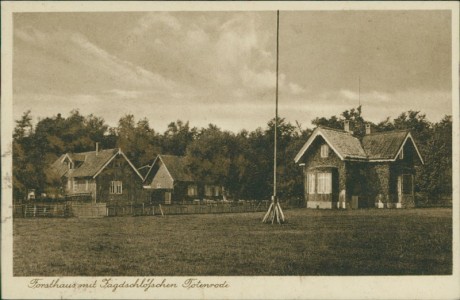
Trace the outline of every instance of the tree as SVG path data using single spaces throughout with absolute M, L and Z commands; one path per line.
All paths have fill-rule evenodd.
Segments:
M 240 191 L 239 187 L 242 179 L 241 172 L 245 172 L 241 168 L 244 164 L 245 159 L 240 147 L 239 138 L 227 131 L 222 131 L 217 126 L 210 124 L 208 128 L 204 128 L 199 131 L 196 138 L 187 148 L 187 164 L 191 172 L 197 177 L 199 181 L 217 184 L 223 186 L 234 193 L 238 196 Z
M 429 136 L 424 146 L 424 152 L 423 156 L 426 164 L 422 166 L 419 171 L 418 189 L 427 196 L 426 201 L 437 203 L 444 197 L 452 197 L 452 116 L 445 116 L 441 121 L 433 125 L 431 134 Z
M 168 125 L 168 129 L 164 133 L 162 139 L 162 149 L 164 154 L 169 154 L 181 156 L 185 155 L 187 147 L 194 139 L 197 134 L 197 130 L 195 127 L 191 128 L 188 121 L 184 123 L 180 120 L 175 121 L 177 122 L 172 122 Z
M 318 117 L 313 120 L 312 124 L 316 126 L 323 126 L 331 128 L 340 129 L 344 129 L 344 121 L 346 120 L 350 121 L 350 130 L 354 132 L 352 133 L 359 138 L 362 138 L 365 134 L 365 127 L 366 123 L 370 123 L 371 122 L 366 122 L 362 116 L 362 107 L 361 105 L 356 108 L 352 108 L 341 113 L 340 117 L 335 116 L 331 116 L 330 118 Z

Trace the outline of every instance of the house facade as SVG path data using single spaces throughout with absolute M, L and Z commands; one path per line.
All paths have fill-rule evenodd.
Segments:
M 390 208 L 413 207 L 415 203 L 414 188 L 415 169 L 416 164 L 423 164 L 423 160 L 410 131 L 394 131 L 378 133 L 371 133 L 370 126 L 366 124 L 366 135 L 360 140 L 351 133 L 347 122 L 344 130 L 340 130 L 323 127 L 316 128 L 295 158 L 295 162 L 303 168 L 305 197 L 307 208 L 335 208 L 386 207 Z
M 213 200 L 222 199 L 223 195 L 223 189 L 220 185 L 200 182 L 196 180 L 187 167 L 186 158 L 182 156 L 166 155 L 158 155 L 152 164 L 144 180 L 143 187 L 149 193 L 151 202 L 157 204 L 170 204 L 189 203 L 195 201 L 206 199 Z
M 62 183 L 61 190 L 66 199 L 72 201 L 90 201 L 94 203 L 122 203 L 142 201 L 143 197 L 142 183 L 143 179 L 141 175 L 122 151 L 121 149 L 116 149 L 98 150 L 96 146 L 96 151 L 77 153 L 67 153 L 60 156 L 52 165 L 50 171 L 55 173 L 60 178 Z

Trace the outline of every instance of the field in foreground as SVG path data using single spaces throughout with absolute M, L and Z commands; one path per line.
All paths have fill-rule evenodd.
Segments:
M 285 211 L 288 223 L 283 225 L 269 225 L 260 223 L 263 213 L 183 215 L 160 217 L 119 217 L 96 219 L 14 219 L 14 255 L 13 262 L 14 276 L 148 276 L 227 275 L 405 275 L 452 274 L 452 209 L 378 210 L 349 210 L 345 211 L 296 209 Z

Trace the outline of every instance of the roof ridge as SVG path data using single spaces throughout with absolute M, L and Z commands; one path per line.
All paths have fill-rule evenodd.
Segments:
M 410 132 L 410 130 L 408 129 L 400 129 L 396 130 L 386 131 L 374 132 L 369 134 L 363 135 L 365 136 L 376 135 L 387 134 L 403 132 Z
M 77 152 L 68 152 L 65 154 L 81 155 L 86 155 L 91 153 L 95 153 L 96 152 L 94 149 L 93 151 Z M 117 150 L 119 148 L 113 148 L 109 149 L 101 149 L 97 151 L 100 152 L 105 151 L 105 152 Z
M 186 157 L 185 155 L 181 156 L 179 155 L 165 154 L 158 154 L 158 155 L 163 157 L 166 156 L 173 157 L 182 158 Z
M 342 129 L 333 128 L 321 125 L 320 125 L 316 127 L 319 128 L 329 130 L 331 130 L 339 132 L 344 133 L 351 135 L 352 135 L 351 133 L 346 131 Z

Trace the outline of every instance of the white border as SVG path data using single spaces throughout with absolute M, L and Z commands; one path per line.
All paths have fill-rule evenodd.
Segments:
M 2 298 L 40 299 L 63 298 L 76 299 L 145 298 L 179 299 L 204 298 L 223 299 L 237 298 L 252 299 L 373 299 L 435 299 L 460 298 L 459 247 L 459 185 L 454 184 L 453 193 L 454 234 L 453 239 L 453 276 L 373 276 L 348 277 L 330 276 L 314 277 L 310 276 L 302 277 L 295 276 L 283 277 L 199 277 L 208 280 L 228 281 L 230 285 L 228 289 L 206 290 L 151 290 L 147 294 L 141 290 L 121 289 L 115 293 L 108 290 L 87 291 L 30 289 L 26 288 L 31 277 L 12 277 L 12 214 L 11 207 L 12 199 L 11 176 L 12 167 L 11 140 L 13 130 L 12 111 L 12 12 L 85 11 L 143 11 L 147 10 L 166 11 L 195 11 L 212 10 L 216 11 L 283 10 L 452 10 L 452 47 L 453 151 L 453 183 L 460 182 L 459 173 L 459 83 L 458 69 L 459 55 L 458 41 L 459 37 L 459 3 L 454 2 L 282 2 L 143 2 L 1 2 L 2 13 L 2 50 L 1 54 L 2 64 L 1 100 L 2 126 L 2 292 Z M 90 281 L 94 278 L 66 277 L 62 280 L 71 281 L 75 279 Z M 164 277 L 181 283 L 184 277 Z

